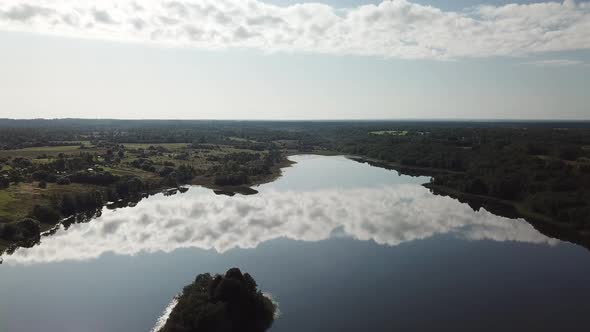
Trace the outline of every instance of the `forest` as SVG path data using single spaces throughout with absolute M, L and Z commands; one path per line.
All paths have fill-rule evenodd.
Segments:
M 272 180 L 280 175 L 280 168 L 288 165 L 287 156 L 300 153 L 343 154 L 406 174 L 431 176 L 431 182 L 425 185 L 435 192 L 467 200 L 473 199 L 498 202 L 512 207 L 518 215 L 535 222 L 571 230 L 587 241 L 590 234 L 590 122 L 578 122 L 356 121 L 291 122 L 261 121 L 241 121 L 87 120 L 73 119 L 51 120 L 14 120 L 0 119 L 0 249 L 13 245 L 26 245 L 37 240 L 39 231 L 48 230 L 63 219 L 76 214 L 99 210 L 107 203 L 134 201 L 146 195 L 190 184 L 199 184 L 214 189 L 233 190 Z

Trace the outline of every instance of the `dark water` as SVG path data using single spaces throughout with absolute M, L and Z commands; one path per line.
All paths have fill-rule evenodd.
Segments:
M 102 217 L 85 224 L 76 224 L 42 240 L 41 245 L 30 249 L 19 249 L 0 264 L 0 331 L 52 332 L 117 331 L 150 331 L 173 297 L 200 272 L 223 272 L 234 265 L 253 274 L 261 288 L 272 295 L 280 305 L 281 314 L 271 331 L 407 331 L 412 330 L 483 331 L 586 331 L 590 324 L 590 251 L 581 247 L 545 237 L 522 220 L 513 220 L 495 216 L 483 210 L 477 212 L 450 198 L 433 195 L 420 185 L 428 178 L 413 178 L 338 157 L 296 156 L 297 164 L 286 170 L 279 180 L 259 187 L 260 194 L 249 196 L 218 196 L 209 190 L 196 187 L 183 194 L 167 197 L 158 194 L 142 201 L 135 207 L 103 212 Z

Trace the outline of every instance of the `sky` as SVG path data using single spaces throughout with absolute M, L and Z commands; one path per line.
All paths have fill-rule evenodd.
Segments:
M 590 119 L 590 1 L 436 0 L 326 0 L 318 2 L 291 0 L 3 0 L 0 4 L 0 118 L 65 118 L 180 119 L 275 119 L 283 120 L 362 119 Z

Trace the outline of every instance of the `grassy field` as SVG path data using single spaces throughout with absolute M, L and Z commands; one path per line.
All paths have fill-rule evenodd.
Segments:
M 55 159 L 45 158 L 35 158 L 37 159 L 32 159 L 32 162 L 35 164 L 45 164 L 49 163 Z
M 370 132 L 370 134 L 375 135 L 385 135 L 400 136 L 404 136 L 408 134 L 408 131 L 401 131 L 391 130 L 389 131 L 374 131 Z
M 221 157 L 228 154 L 235 153 L 257 153 L 264 154 L 268 151 L 254 151 L 246 149 L 235 148 L 231 146 L 221 145 L 216 145 L 214 149 L 208 150 L 190 149 L 188 143 L 154 144 L 123 144 L 128 148 L 133 148 L 137 149 L 141 148 L 146 149 L 150 146 L 160 146 L 164 147 L 170 151 L 156 156 L 149 156 L 147 159 L 151 160 L 154 164 L 162 165 L 166 162 L 172 162 L 177 166 L 182 164 L 189 165 L 200 170 L 205 170 L 216 163 L 211 161 L 207 158 L 214 157 Z M 137 159 L 137 155 L 127 153 L 122 161 L 122 165 L 126 164 L 130 164 L 133 160 Z M 188 153 L 189 157 L 187 160 L 176 159 L 176 155 Z M 112 173 L 118 175 L 127 175 L 120 173 L 121 167 L 112 168 Z M 137 172 L 138 170 L 134 168 L 128 168 L 132 172 Z M 126 174 L 128 175 L 145 176 L 145 174 Z M 152 175 L 153 173 L 146 172 Z
M 23 210 L 16 208 L 16 204 L 18 200 L 14 192 L 5 189 L 0 191 L 0 222 L 10 220 L 15 220 L 17 216 L 17 210 Z
M 167 143 L 155 144 L 133 143 L 120 143 L 123 145 L 127 148 L 130 149 L 147 149 L 151 146 L 158 147 L 163 147 L 170 150 L 174 150 L 188 147 L 190 143 Z
M 122 159 L 117 163 L 113 163 L 100 167 L 105 171 L 118 176 L 134 176 L 152 182 L 158 182 L 161 178 L 157 172 L 164 167 L 166 162 L 172 162 L 175 166 L 186 165 L 192 166 L 196 171 L 197 175 L 204 176 L 211 181 L 210 173 L 214 167 L 222 164 L 225 155 L 236 153 L 257 153 L 264 155 L 269 151 L 256 151 L 236 148 L 229 145 L 219 145 L 211 146 L 211 149 L 194 149 L 187 143 L 142 144 L 132 143 L 123 143 L 126 149 Z M 0 190 L 0 222 L 12 222 L 27 216 L 35 205 L 49 205 L 52 200 L 59 200 L 65 193 L 77 193 L 91 191 L 100 187 L 84 184 L 58 185 L 54 183 L 48 183 L 46 189 L 39 188 L 38 181 L 32 182 L 22 182 L 16 185 L 12 184 L 6 189 Z M 56 156 L 61 153 L 72 157 L 82 151 L 87 152 L 97 152 L 102 155 L 106 152 L 104 148 L 87 147 L 81 150 L 79 145 L 71 145 L 67 146 L 56 146 L 36 147 L 14 150 L 8 150 L 0 151 L 0 156 L 30 158 L 34 164 L 48 163 L 56 159 L 50 158 L 36 158 L 41 155 Z M 144 157 L 152 162 L 156 171 L 152 172 L 130 166 L 134 161 Z M 145 155 L 138 153 L 138 149 L 146 150 L 151 146 L 167 148 L 166 152 L 157 153 L 146 151 Z M 12 167 L 8 163 L 0 165 L 1 169 L 8 170 Z M 101 164 L 105 162 L 104 157 L 97 157 L 96 163 Z M 257 177 L 252 179 L 258 181 Z M 275 177 L 274 173 L 270 178 Z
M 66 193 L 72 193 L 87 192 L 96 188 L 96 186 L 83 184 L 58 185 L 53 183 L 49 183 L 46 189 L 39 188 L 36 181 L 31 183 L 21 183 L 15 186 L 14 185 L 6 189 L 0 190 L 0 222 L 8 222 L 20 219 L 26 216 L 32 210 L 35 205 L 43 205 L 48 204 L 52 196 L 59 197 Z
M 67 154 L 71 154 L 81 152 L 101 152 L 105 149 L 100 149 L 94 148 L 89 145 L 85 149 L 81 149 L 79 145 L 65 145 L 63 146 L 53 146 L 33 147 L 20 149 L 10 150 L 0 150 L 0 157 L 22 157 L 32 159 L 36 158 L 41 155 L 53 156 L 57 156 L 61 153 Z
M 248 139 L 237 137 L 235 137 L 231 136 L 233 137 L 228 137 L 230 140 L 238 142 L 245 142 L 256 143 L 256 141 Z
M 108 171 L 114 175 L 123 176 L 135 176 L 139 177 L 143 179 L 154 179 L 158 178 L 158 175 L 150 172 L 145 171 L 135 168 L 123 166 L 122 166 L 114 168 L 112 167 L 101 167 L 105 170 L 103 171 Z

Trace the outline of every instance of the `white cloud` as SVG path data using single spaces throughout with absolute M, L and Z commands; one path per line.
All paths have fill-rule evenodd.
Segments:
M 560 241 L 542 235 L 522 219 L 514 220 L 496 216 L 484 210 L 475 212 L 467 205 L 450 198 L 433 195 L 426 188 L 416 185 L 395 185 L 378 188 L 329 189 L 305 191 L 289 191 L 269 190 L 253 196 L 216 196 L 209 190 L 195 187 L 185 194 L 166 197 L 160 194 L 139 202 L 136 207 L 105 212 L 101 217 L 86 224 L 74 224 L 67 230 L 60 229 L 55 234 L 43 238 L 41 244 L 32 248 L 20 248 L 13 255 L 5 257 L 5 264 L 23 264 L 94 259 L 107 252 L 123 255 L 133 255 L 145 252 L 170 252 L 179 248 L 213 249 L 221 253 L 236 248 L 254 248 L 264 242 L 280 238 L 302 241 L 319 241 L 327 239 L 337 233 L 357 239 L 392 246 L 441 234 L 448 234 L 468 240 L 514 241 L 554 245 Z
M 382 56 L 386 57 L 442 59 L 466 57 L 519 56 L 542 52 L 590 49 L 590 4 L 567 0 L 562 3 L 552 2 L 521 5 L 481 6 L 460 12 L 443 11 L 437 8 L 415 4 L 405 0 L 385 1 L 378 5 L 366 5 L 343 10 L 319 3 L 306 3 L 283 7 L 271 5 L 255 0 L 123 0 L 119 1 L 109 0 L 3 0 L 0 4 L 0 30 L 35 32 L 56 35 L 152 43 L 164 45 L 211 49 L 228 48 L 249 48 L 266 51 L 309 52 Z

